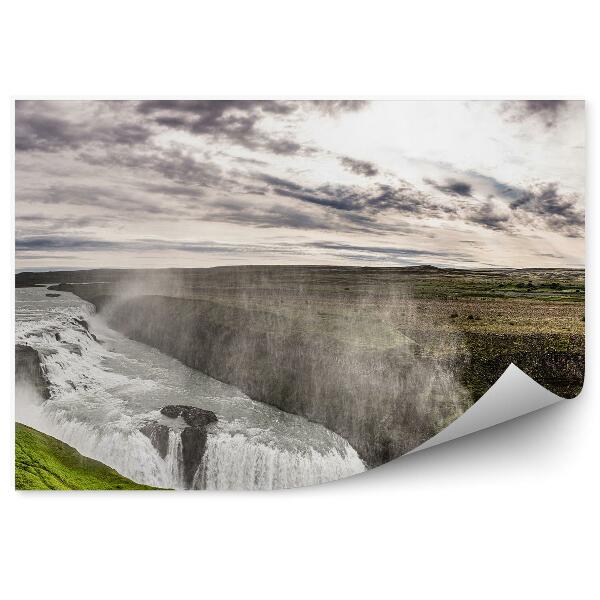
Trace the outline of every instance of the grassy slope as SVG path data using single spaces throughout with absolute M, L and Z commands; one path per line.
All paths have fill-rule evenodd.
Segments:
M 83 456 L 73 448 L 54 438 L 17 422 L 15 436 L 15 488 L 21 490 L 122 490 L 129 489 L 142 490 L 157 489 L 147 486 L 138 484 L 126 478 L 102 463 Z

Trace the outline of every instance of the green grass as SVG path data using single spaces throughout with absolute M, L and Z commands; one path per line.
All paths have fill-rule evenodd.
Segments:
M 19 490 L 143 490 L 158 489 L 136 483 L 126 478 L 102 463 L 83 456 L 72 447 L 54 438 L 16 422 L 15 441 L 15 488 Z

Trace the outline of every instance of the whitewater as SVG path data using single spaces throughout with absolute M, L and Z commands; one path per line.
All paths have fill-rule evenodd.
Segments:
M 159 410 L 166 405 L 187 405 L 213 411 L 219 420 L 207 426 L 207 447 L 190 486 L 195 489 L 273 489 L 306 486 L 335 480 L 364 471 L 365 466 L 353 448 L 343 438 L 322 426 L 247 397 L 239 390 L 189 367 L 149 346 L 129 339 L 109 327 L 95 311 L 93 305 L 66 291 L 55 297 L 49 297 L 46 287 L 16 288 L 16 344 L 28 345 L 37 350 L 50 385 L 50 398 L 44 401 L 30 385 L 16 385 L 16 417 L 18 421 L 53 436 L 74 447 L 82 454 L 105 463 L 136 482 L 163 488 L 183 489 L 187 487 L 183 473 L 181 432 L 185 426 L 183 419 L 168 419 Z M 166 425 L 170 428 L 167 452 L 164 459 L 140 429 L 152 422 Z

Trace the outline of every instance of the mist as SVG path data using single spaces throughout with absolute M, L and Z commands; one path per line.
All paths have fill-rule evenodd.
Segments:
M 468 395 L 460 382 L 461 361 L 456 357 L 460 334 L 451 332 L 421 344 L 406 334 L 422 329 L 422 316 L 417 314 L 410 285 L 375 285 L 352 273 L 309 268 L 301 270 L 263 267 L 244 269 L 218 269 L 199 274 L 185 271 L 146 271 L 108 286 L 80 286 L 74 291 L 97 305 L 101 318 L 128 337 L 147 344 L 219 380 L 234 385 L 254 399 L 320 423 L 348 440 L 367 464 L 374 466 L 406 453 L 439 431 L 464 411 Z

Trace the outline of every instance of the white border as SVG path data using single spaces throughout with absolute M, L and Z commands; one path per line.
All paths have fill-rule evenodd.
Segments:
M 10 399 L 6 393 L 0 476 L 2 487 L 2 592 L 9 598 L 175 598 L 186 595 L 256 598 L 377 598 L 385 596 L 431 598 L 591 598 L 597 590 L 598 482 L 600 384 L 593 365 L 598 365 L 595 266 L 599 263 L 594 204 L 597 174 L 590 168 L 588 185 L 587 380 L 583 396 L 478 434 L 393 462 L 366 475 L 330 485 L 288 492 L 261 494 L 17 494 L 11 490 Z M 338 1 L 205 3 L 172 2 L 55 2 L 12 2 L 3 7 L 1 44 L 5 109 L 1 120 L 5 195 L 11 194 L 7 169 L 12 151 L 9 98 L 26 96 L 149 97 L 438 97 L 585 97 L 590 135 L 588 162 L 594 168 L 594 142 L 598 137 L 597 19 L 592 2 L 452 2 L 399 3 Z M 11 314 L 12 280 L 2 294 L 3 381 L 12 380 Z M 12 219 L 6 218 L 3 280 L 9 281 L 13 266 Z

